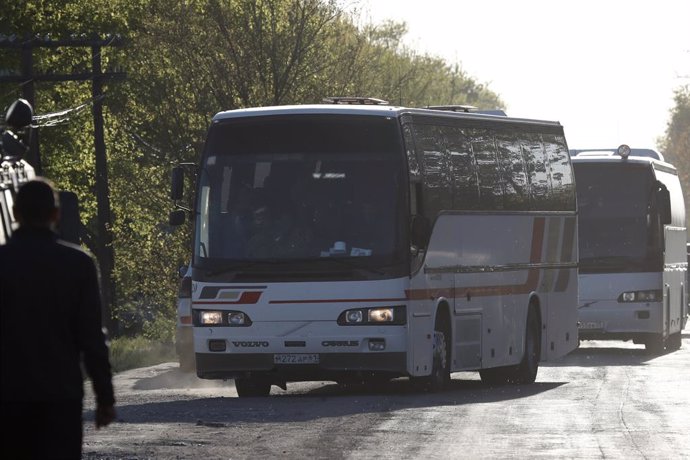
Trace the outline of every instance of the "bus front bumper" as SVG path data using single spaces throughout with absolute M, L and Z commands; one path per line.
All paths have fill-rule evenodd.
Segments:
M 283 358 L 287 354 L 261 353 L 196 353 L 196 365 L 198 378 L 206 379 L 230 379 L 257 376 L 271 377 L 277 380 L 290 381 L 303 381 L 326 380 L 340 381 L 360 375 L 385 375 L 392 378 L 406 375 L 407 356 L 405 352 L 375 352 L 370 353 L 328 353 L 308 354 L 315 362 L 311 364 L 280 364 L 278 357 Z
M 662 302 L 657 302 L 624 304 L 614 301 L 600 301 L 594 305 L 586 307 L 580 306 L 578 313 L 578 331 L 580 340 L 629 340 L 642 341 L 651 334 L 660 333 L 662 325 Z

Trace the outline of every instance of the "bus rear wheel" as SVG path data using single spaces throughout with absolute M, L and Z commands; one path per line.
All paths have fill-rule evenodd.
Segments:
M 502 367 L 493 368 L 483 369 L 479 370 L 479 374 L 482 382 L 487 385 L 503 385 L 507 383 L 508 379 L 506 368 Z
M 236 390 L 239 397 L 264 397 L 270 395 L 271 383 L 267 381 L 255 378 L 239 378 L 234 380 Z
M 530 384 L 535 382 L 538 369 L 539 361 L 541 354 L 541 345 L 540 322 L 535 307 L 530 307 L 528 313 L 526 325 L 525 340 L 525 349 L 523 357 L 520 363 L 514 366 L 499 367 L 480 370 L 480 377 L 483 383 L 491 385 L 501 385 L 506 383 L 517 384 Z

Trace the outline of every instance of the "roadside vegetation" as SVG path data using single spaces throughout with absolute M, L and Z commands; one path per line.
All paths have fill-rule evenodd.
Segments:
M 191 0 L 179 3 L 165 0 L 28 1 L 8 3 L 0 16 L 0 39 L 14 43 L 57 40 L 122 37 L 125 46 L 103 46 L 100 50 L 103 70 L 126 72 L 124 81 L 104 80 L 104 114 L 114 270 L 108 284 L 113 300 L 107 307 L 110 338 L 139 337 L 164 343 L 170 342 L 174 331 L 178 267 L 189 262 L 190 228 L 173 228 L 168 225 L 170 169 L 179 162 L 196 162 L 211 117 L 218 111 L 254 106 L 315 103 L 329 96 L 371 96 L 406 105 L 469 104 L 484 108 L 504 108 L 499 96 L 464 72 L 459 64 L 416 52 L 405 45 L 406 25 L 397 23 L 365 24 L 334 0 Z M 76 192 L 80 200 L 83 244 L 99 259 L 99 225 L 94 150 L 91 80 L 80 82 L 40 81 L 35 84 L 35 114 L 63 113 L 38 129 L 43 174 L 53 180 L 59 188 Z M 36 47 L 33 54 L 34 74 L 74 74 L 91 70 L 91 47 Z M 18 76 L 22 73 L 21 47 L 0 47 L 3 72 Z M 24 82 L 0 82 L 0 109 L 23 95 Z M 129 345 L 112 350 L 126 356 Z
M 53 180 L 59 188 L 78 193 L 84 245 L 99 258 L 100 233 L 97 209 L 92 104 L 103 104 L 114 260 L 114 269 L 108 285 L 112 287 L 112 303 L 107 306 L 116 369 L 151 363 L 169 356 L 174 335 L 178 268 L 188 263 L 191 227 L 175 228 L 168 226 L 170 169 L 177 163 L 197 160 L 210 119 L 217 111 L 256 106 L 316 103 L 329 96 L 365 96 L 381 98 L 396 104 L 417 107 L 442 104 L 469 104 L 485 110 L 506 108 L 499 95 L 464 71 L 460 62 L 447 62 L 435 56 L 417 52 L 405 44 L 407 30 L 404 23 L 365 23 L 354 10 L 345 10 L 339 0 L 188 0 L 180 3 L 163 0 L 61 0 L 6 2 L 0 17 L 0 39 L 19 43 L 23 41 L 122 36 L 125 46 L 103 46 L 100 53 L 103 69 L 127 72 L 124 81 L 104 81 L 104 101 L 91 100 L 91 82 L 40 81 L 35 84 L 35 114 L 62 113 L 38 129 L 43 174 Z M 43 47 L 33 53 L 33 69 L 36 74 L 73 74 L 90 72 L 91 48 Z M 687 163 L 688 121 L 677 108 L 662 146 Z M 21 47 L 0 47 L 3 75 L 22 75 Z M 5 108 L 22 95 L 26 82 L 0 82 L 0 108 Z M 687 90 L 679 92 L 677 103 L 687 107 Z
M 113 339 L 110 344 L 110 356 L 112 369 L 115 373 L 124 371 L 130 369 L 150 366 L 166 362 L 177 361 L 175 350 L 174 342 L 163 342 L 156 340 L 147 339 L 142 336 L 136 337 L 121 337 Z

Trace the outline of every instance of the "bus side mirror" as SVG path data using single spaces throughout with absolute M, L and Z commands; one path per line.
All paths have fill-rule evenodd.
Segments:
M 428 218 L 420 215 L 415 215 L 412 217 L 411 230 L 411 244 L 416 247 L 421 248 L 426 247 L 428 240 L 430 231 Z
M 670 192 L 666 188 L 662 188 L 657 191 L 657 200 L 660 218 L 662 225 L 671 224 L 672 220 L 671 212 L 670 197 Z
M 170 194 L 172 200 L 181 200 L 183 196 L 184 188 L 184 169 L 179 166 L 173 168 L 172 172 L 171 183 L 171 196 Z
M 174 226 L 178 226 L 184 223 L 185 221 L 185 211 L 183 210 L 174 210 L 176 211 L 171 211 L 169 215 L 169 225 Z

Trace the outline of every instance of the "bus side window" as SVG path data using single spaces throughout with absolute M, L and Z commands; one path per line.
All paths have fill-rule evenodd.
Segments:
M 505 188 L 504 205 L 507 210 L 529 210 L 530 206 L 529 199 L 529 187 L 526 169 L 527 169 L 521 150 L 519 132 L 515 130 L 504 130 L 496 134 L 496 143 L 500 167 L 500 171 L 502 175 Z
M 569 161 L 569 153 L 563 136 L 547 134 L 543 136 L 545 149 L 550 168 L 550 180 L 552 188 L 552 200 L 550 200 L 553 209 L 564 210 L 562 209 L 575 210 L 575 191 L 572 167 Z
M 412 125 L 406 122 L 403 126 L 403 134 L 408 165 L 408 173 L 411 182 L 417 181 L 421 179 L 421 172 L 415 149 L 414 137 L 412 131 Z
M 424 188 L 422 208 L 427 218 L 432 222 L 441 211 L 452 209 L 451 179 L 450 174 L 449 156 L 444 144 L 439 127 L 431 125 L 415 125 L 415 136 L 417 151 L 420 156 L 423 178 Z
M 480 209 L 491 209 L 493 210 L 504 209 L 504 184 L 499 167 L 496 148 L 493 131 L 485 129 L 469 129 L 472 148 L 476 164 L 479 187 L 479 193 Z
M 477 166 L 471 145 L 463 129 L 456 127 L 445 126 L 441 128 L 447 143 L 450 157 L 450 162 L 453 190 L 453 208 L 456 210 L 469 210 L 478 209 L 480 205 L 479 179 L 477 170 Z
M 546 157 L 541 138 L 539 134 L 528 133 L 525 140 L 522 145 L 523 154 L 527 165 L 528 178 L 530 183 L 530 206 L 531 210 L 549 210 L 548 202 L 550 198 L 550 188 L 549 177 L 546 162 Z

